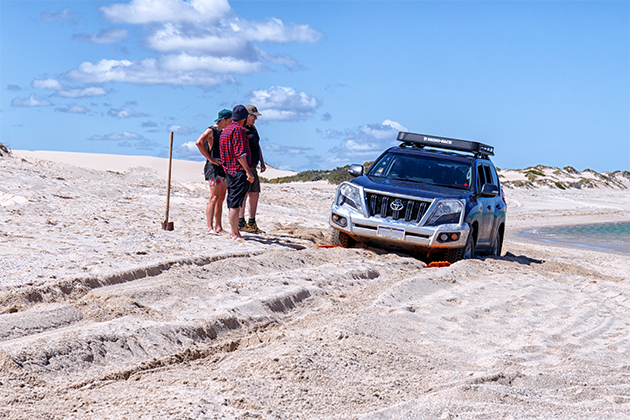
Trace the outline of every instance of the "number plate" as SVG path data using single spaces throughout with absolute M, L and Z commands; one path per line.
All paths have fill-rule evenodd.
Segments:
M 396 239 L 400 240 L 404 239 L 405 231 L 404 229 L 400 229 L 381 226 L 379 226 L 377 231 L 378 235 L 383 237 L 385 238 Z

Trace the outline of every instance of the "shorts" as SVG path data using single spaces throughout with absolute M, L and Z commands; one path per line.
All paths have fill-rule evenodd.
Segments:
M 215 176 L 208 179 L 209 186 L 213 186 L 223 184 L 227 183 L 225 177 L 219 176 Z
M 231 175 L 227 174 L 226 178 L 227 182 L 227 194 L 226 201 L 228 209 L 240 208 L 242 205 L 249 188 L 250 184 L 247 179 L 247 175 L 244 170 L 240 170 Z
M 260 193 L 261 189 L 259 176 L 257 172 L 256 168 L 252 168 L 252 173 L 254 177 L 254 180 L 250 185 L 248 192 L 255 193 Z

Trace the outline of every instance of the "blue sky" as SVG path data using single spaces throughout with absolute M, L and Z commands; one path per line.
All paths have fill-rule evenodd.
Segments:
M 480 141 L 495 146 L 495 163 L 502 168 L 520 169 L 538 164 L 600 171 L 630 170 L 630 1 L 484 1 L 250 1 L 198 0 L 56 1 L 0 0 L 0 141 L 14 149 L 68 151 L 168 157 L 169 132 L 174 130 L 175 158 L 202 159 L 193 142 L 215 119 L 219 110 L 253 102 L 262 114 L 257 123 L 266 162 L 283 170 L 325 169 L 372 160 L 394 141 L 399 130 Z

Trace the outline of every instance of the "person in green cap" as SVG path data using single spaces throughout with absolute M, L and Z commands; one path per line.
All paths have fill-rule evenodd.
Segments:
M 222 209 L 226 194 L 227 187 L 226 180 L 226 175 L 220 157 L 220 150 L 219 141 L 221 133 L 232 121 L 232 111 L 223 108 L 219 113 L 214 125 L 207 128 L 197 139 L 196 144 L 199 150 L 206 159 L 206 163 L 204 167 L 204 175 L 209 184 L 210 195 L 208 203 L 206 207 L 207 229 L 207 233 L 211 233 L 219 235 L 225 233 L 222 227 Z

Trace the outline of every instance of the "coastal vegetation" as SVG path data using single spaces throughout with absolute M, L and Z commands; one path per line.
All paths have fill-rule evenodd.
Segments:
M 498 173 L 502 186 L 509 188 L 556 188 L 561 190 L 574 189 L 602 188 L 627 189 L 630 185 L 630 171 L 619 171 L 599 173 L 588 168 L 581 172 L 570 166 L 559 168 L 538 165 L 520 170 L 504 170 L 497 168 Z M 261 181 L 271 183 L 305 182 L 325 180 L 332 184 L 336 184 L 352 179 L 348 172 L 349 165 L 329 170 L 311 170 L 303 171 L 291 176 L 277 178 L 268 180 L 261 176 Z M 362 164 L 366 170 L 372 162 Z

